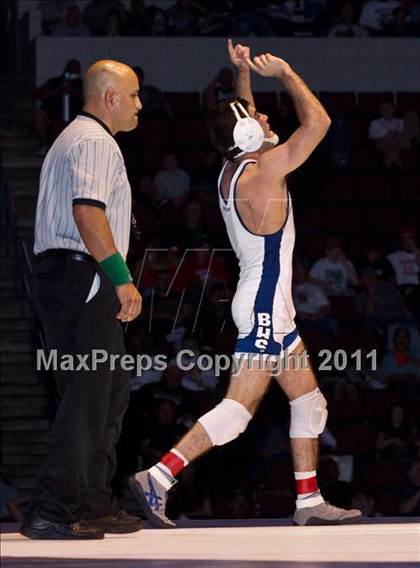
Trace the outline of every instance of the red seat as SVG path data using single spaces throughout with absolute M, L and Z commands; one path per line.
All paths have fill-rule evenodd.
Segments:
M 288 490 L 293 488 L 293 481 L 292 466 L 290 462 L 269 462 L 265 464 L 264 481 L 264 485 L 267 489 Z
M 398 402 L 400 402 L 404 404 L 405 400 L 404 396 L 400 393 L 386 389 L 382 390 L 369 390 L 365 392 L 365 412 L 367 420 L 371 424 L 381 425 L 385 419 L 391 406 Z
M 378 153 L 374 147 L 366 146 L 367 147 L 352 148 L 351 155 L 351 159 L 353 167 L 356 171 L 368 173 L 374 173 L 379 171 L 380 163 Z
M 328 425 L 359 425 L 363 424 L 365 417 L 363 404 L 359 402 L 355 403 L 349 402 L 344 402 L 333 400 L 328 401 Z
M 402 174 L 395 178 L 395 189 L 396 197 L 400 198 L 407 201 L 420 201 L 420 175 L 413 173 L 411 174 Z
M 376 432 L 367 426 L 357 426 L 335 427 L 332 428 L 332 433 L 337 441 L 337 451 L 342 454 L 369 454 L 375 450 L 376 436 L 377 436 Z
M 382 493 L 374 495 L 374 512 L 382 516 L 397 516 L 400 514 L 398 504 L 399 506 L 399 499 L 397 495 L 389 493 Z
M 262 92 L 258 92 L 258 91 L 253 93 L 254 100 L 257 111 L 261 112 L 269 116 L 273 114 L 278 112 L 278 108 L 277 93 L 274 91 Z
M 412 111 L 416 111 L 420 113 L 420 92 L 397 92 L 396 97 L 398 109 L 402 112 Z
M 332 92 L 324 91 L 320 93 L 320 100 L 328 112 L 332 116 L 347 116 L 356 114 L 356 107 L 355 92 Z
M 350 142 L 352 146 L 357 145 L 367 144 L 369 140 L 368 137 L 368 123 L 365 119 L 357 117 L 346 120 L 346 126 Z
M 326 200 L 333 201 L 347 201 L 352 199 L 352 186 L 351 179 L 349 175 L 334 175 L 329 179 L 323 192 L 323 196 Z
M 391 199 L 390 192 L 389 178 L 387 176 L 380 174 L 375 174 L 373 175 L 365 175 L 355 176 L 353 179 L 353 192 L 356 199 L 363 201 L 388 201 Z
M 404 212 L 402 208 L 392 204 L 388 205 L 379 204 L 375 205 L 369 205 L 366 207 L 367 223 L 369 228 L 372 229 L 396 230 L 404 225 Z
M 306 328 L 303 324 L 300 330 L 300 334 L 306 347 L 309 352 L 313 357 L 317 357 L 322 349 L 331 349 L 333 342 L 333 337 L 331 333 L 318 329 L 314 329 Z
M 361 479 L 365 487 L 375 489 L 383 489 L 396 490 L 404 483 L 405 477 L 405 464 L 398 462 L 378 461 L 380 462 L 372 462 L 364 464 L 361 468 Z
M 202 112 L 200 98 L 200 94 L 195 91 L 190 92 L 166 92 L 165 95 L 169 102 L 173 115 L 174 119 L 187 118 L 199 118 L 202 116 Z
M 289 493 L 281 493 L 270 491 L 265 491 L 262 499 L 260 515 L 265 518 L 277 518 L 288 517 L 293 513 L 295 505 L 294 497 L 291 492 Z
M 165 153 L 164 149 L 160 146 L 150 145 L 145 145 L 141 150 L 141 158 L 144 169 L 144 174 L 155 174 L 159 170 L 163 160 Z
M 167 144 L 169 140 L 169 122 L 165 120 L 145 120 L 140 122 L 138 127 L 133 132 L 136 143 L 140 142 L 148 144 Z
M 358 97 L 358 108 L 360 113 L 371 116 L 378 114 L 379 109 L 380 105 L 384 102 L 394 102 L 394 98 L 393 93 L 389 91 L 390 92 L 359 92 Z
M 186 120 L 173 120 L 171 127 L 171 135 L 172 141 L 176 144 L 181 143 L 188 143 L 208 141 L 209 138 L 206 123 L 202 120 L 184 119 Z
M 409 149 L 405 149 L 401 151 L 401 157 L 404 170 L 410 172 L 414 172 L 418 171 L 419 167 L 419 153 L 417 149 L 411 148 Z
M 344 320 L 351 319 L 354 315 L 354 298 L 350 296 L 330 296 L 331 309 L 332 315 L 339 320 Z
M 326 207 L 325 212 L 325 218 L 327 230 L 332 233 L 350 230 L 352 231 L 361 229 L 364 225 L 364 222 L 361 209 L 356 206 L 337 206 Z
M 312 230 L 319 230 L 323 228 L 322 213 L 319 208 L 309 208 L 301 211 L 296 215 L 296 223 L 299 230 L 307 231 Z

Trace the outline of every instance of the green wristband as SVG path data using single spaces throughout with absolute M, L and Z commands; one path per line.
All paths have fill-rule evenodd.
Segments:
M 129 269 L 122 256 L 118 251 L 112 255 L 99 263 L 99 265 L 103 271 L 108 277 L 111 281 L 114 286 L 117 286 L 127 284 L 133 281 L 133 279 L 130 273 Z

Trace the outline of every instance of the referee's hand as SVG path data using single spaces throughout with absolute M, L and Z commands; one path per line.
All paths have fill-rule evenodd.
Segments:
M 117 296 L 121 304 L 121 308 L 116 317 L 123 322 L 129 322 L 138 317 L 142 309 L 142 298 L 136 287 L 131 283 L 114 287 L 115 288 Z

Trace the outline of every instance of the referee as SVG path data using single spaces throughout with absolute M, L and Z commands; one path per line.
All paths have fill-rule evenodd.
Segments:
M 54 372 L 60 403 L 51 434 L 48 456 L 37 482 L 28 511 L 21 528 L 21 534 L 34 539 L 102 539 L 105 533 L 133 533 L 141 528 L 140 520 L 118 509 L 110 487 L 116 464 L 115 447 L 120 434 L 122 419 L 129 400 L 129 373 L 116 364 L 114 371 L 108 360 L 95 368 L 90 362 L 95 349 L 117 356 L 125 353 L 121 322 L 128 322 L 139 316 L 142 301 L 125 262 L 129 241 L 131 214 L 131 192 L 122 155 L 113 135 L 119 131 L 130 131 L 136 127 L 141 106 L 137 76 L 130 67 L 115 61 L 104 60 L 93 63 L 84 76 L 84 110 L 70 123 L 53 144 L 43 163 L 36 216 L 34 251 L 38 259 L 34 287 L 45 332 L 48 351 L 56 350 L 59 363 L 63 355 L 87 356 L 87 365 L 62 366 Z

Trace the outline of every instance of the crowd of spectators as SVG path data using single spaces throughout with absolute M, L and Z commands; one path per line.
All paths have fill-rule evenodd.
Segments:
M 323 96 L 333 118 L 333 130 L 317 152 L 288 181 L 294 201 L 297 241 L 295 250 L 293 292 L 299 328 L 312 357 L 318 378 L 329 403 L 330 421 L 322 437 L 320 484 L 325 497 L 338 506 L 361 506 L 366 515 L 420 515 L 420 254 L 418 238 L 419 180 L 419 143 L 415 120 L 419 110 L 413 97 L 402 109 L 387 100 L 363 111 L 362 98 L 346 112 L 334 111 L 335 98 Z M 167 368 L 152 368 L 133 373 L 131 401 L 119 446 L 119 466 L 114 487 L 122 496 L 128 474 L 152 464 L 182 436 L 197 418 L 220 400 L 227 386 L 228 370 L 200 369 L 195 362 L 200 355 L 231 355 L 237 334 L 229 311 L 239 271 L 217 206 L 217 180 L 221 161 L 209 144 L 201 111 L 232 94 L 234 78 L 229 68 L 221 70 L 200 95 L 165 93 L 145 83 L 143 69 L 135 68 L 142 81 L 140 96 L 145 104 L 136 130 L 116 136 L 125 157 L 132 188 L 137 229 L 132 238 L 128 261 L 143 296 L 143 315 L 127 327 L 127 350 L 134 355 L 165 356 Z M 170 515 L 204 517 L 288 516 L 294 504 L 288 436 L 288 402 L 274 385 L 250 427 L 237 441 L 218 449 L 187 469 L 170 500 Z M 75 61 L 67 63 L 62 77 L 51 79 L 34 93 L 41 103 L 35 119 L 54 134 L 64 125 L 57 109 L 64 93 L 72 97 L 74 114 L 80 104 L 80 68 Z M 255 96 L 270 107 L 270 121 L 284 140 L 297 125 L 289 98 L 282 96 L 274 108 L 264 93 Z M 370 160 L 356 161 L 359 138 L 353 134 L 354 122 L 364 120 L 363 150 Z M 177 353 L 189 349 L 185 362 L 195 364 L 188 370 L 180 369 Z M 346 158 L 335 159 L 343 138 Z M 406 151 L 415 155 L 414 162 L 406 162 Z
M 41 12 L 44 34 L 59 36 L 176 36 L 194 36 L 207 37 L 233 35 L 238 36 L 305 36 L 346 38 L 375 37 L 407 37 L 420 35 L 420 2 L 416 0 L 358 0 L 354 1 L 310 0 L 239 0 L 176 0 L 166 9 L 159 8 L 159 1 L 155 4 L 141 0 L 133 0 L 129 3 L 118 0 L 92 0 L 88 3 L 76 0 L 40 0 L 38 6 Z

